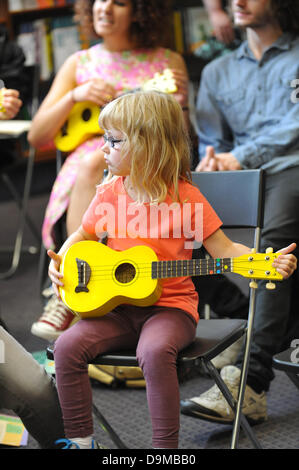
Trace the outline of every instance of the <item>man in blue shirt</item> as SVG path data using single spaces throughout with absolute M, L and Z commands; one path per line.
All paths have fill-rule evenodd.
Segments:
M 281 246 L 287 246 L 294 240 L 297 244 L 297 259 L 299 243 L 299 63 L 299 2 L 291 0 L 231 0 L 235 26 L 246 29 L 247 39 L 237 50 L 210 63 L 203 71 L 197 105 L 197 120 L 200 143 L 199 151 L 201 159 L 197 171 L 237 170 L 263 168 L 266 174 L 265 191 L 265 214 L 262 235 L 261 252 L 272 246 L 275 252 Z M 244 400 L 243 413 L 253 422 L 265 421 L 267 415 L 266 393 L 274 376 L 272 369 L 272 356 L 291 344 L 285 344 L 287 335 L 296 315 L 298 324 L 298 299 L 296 303 L 298 284 L 298 271 L 288 281 L 276 284 L 276 289 L 269 291 L 261 284 L 256 294 L 256 313 L 253 340 Z M 216 385 L 198 397 L 182 401 L 182 413 L 200 418 L 223 423 L 233 423 L 233 414 Z M 237 397 L 242 359 L 241 353 L 235 366 L 226 366 L 221 370 L 221 374 L 235 398 Z

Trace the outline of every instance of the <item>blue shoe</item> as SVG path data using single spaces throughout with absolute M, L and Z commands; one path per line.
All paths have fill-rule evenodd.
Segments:
M 55 445 L 66 444 L 62 447 L 59 448 L 61 449 L 80 449 L 79 445 L 68 439 L 59 439 L 55 441 Z
M 72 441 L 69 439 L 58 439 L 60 440 L 56 440 L 55 443 L 56 445 L 65 444 L 62 448 L 61 446 L 60 449 L 80 449 L 80 446 L 76 443 Z M 91 449 L 104 449 L 106 448 L 95 441 L 94 439 L 92 440 Z

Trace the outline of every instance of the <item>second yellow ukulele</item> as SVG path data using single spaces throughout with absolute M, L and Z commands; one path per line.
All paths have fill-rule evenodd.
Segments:
M 98 123 L 100 112 L 100 108 L 92 102 L 78 102 L 73 107 L 67 119 L 55 137 L 54 142 L 57 149 L 63 152 L 69 152 L 76 148 L 85 141 L 89 139 L 91 136 L 104 133 L 100 128 Z M 171 70 L 167 69 L 161 74 L 157 72 L 153 78 L 145 82 L 140 89 L 145 90 L 150 90 L 155 89 L 167 93 L 175 93 L 177 89 Z

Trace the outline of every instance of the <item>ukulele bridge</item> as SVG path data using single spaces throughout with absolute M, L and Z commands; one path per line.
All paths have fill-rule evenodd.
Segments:
M 76 258 L 77 267 L 78 275 L 78 284 L 75 289 L 76 294 L 77 293 L 84 292 L 89 292 L 89 290 L 87 287 L 87 285 L 90 279 L 91 273 L 91 269 L 89 265 L 86 261 Z

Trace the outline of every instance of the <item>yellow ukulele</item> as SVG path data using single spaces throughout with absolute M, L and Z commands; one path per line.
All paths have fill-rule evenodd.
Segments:
M 160 297 L 162 288 L 161 280 L 169 278 L 178 277 L 208 275 L 233 272 L 252 279 L 282 280 L 282 276 L 272 267 L 273 261 L 278 257 L 279 253 L 273 253 L 271 248 L 268 253 L 252 253 L 234 258 L 216 259 L 202 259 L 159 261 L 154 251 L 146 246 L 137 246 L 124 251 L 116 251 L 99 242 L 93 241 L 82 241 L 73 245 L 66 251 L 61 264 L 60 270 L 63 275 L 64 287 L 59 289 L 61 297 L 66 306 L 75 313 L 84 318 L 104 315 L 120 304 L 126 303 L 139 306 L 148 306 L 154 304 Z M 273 288 L 274 284 L 270 282 L 268 288 Z
M 98 123 L 100 112 L 100 108 L 92 102 L 78 102 L 73 107 L 66 121 L 55 137 L 54 142 L 57 149 L 66 152 L 72 151 L 74 149 L 92 136 L 97 134 L 101 134 L 105 133 L 100 128 Z M 140 89 L 145 90 L 150 90 L 155 89 L 167 93 L 175 93 L 177 89 L 171 70 L 165 69 L 162 74 L 156 73 L 153 78 L 144 83 Z

